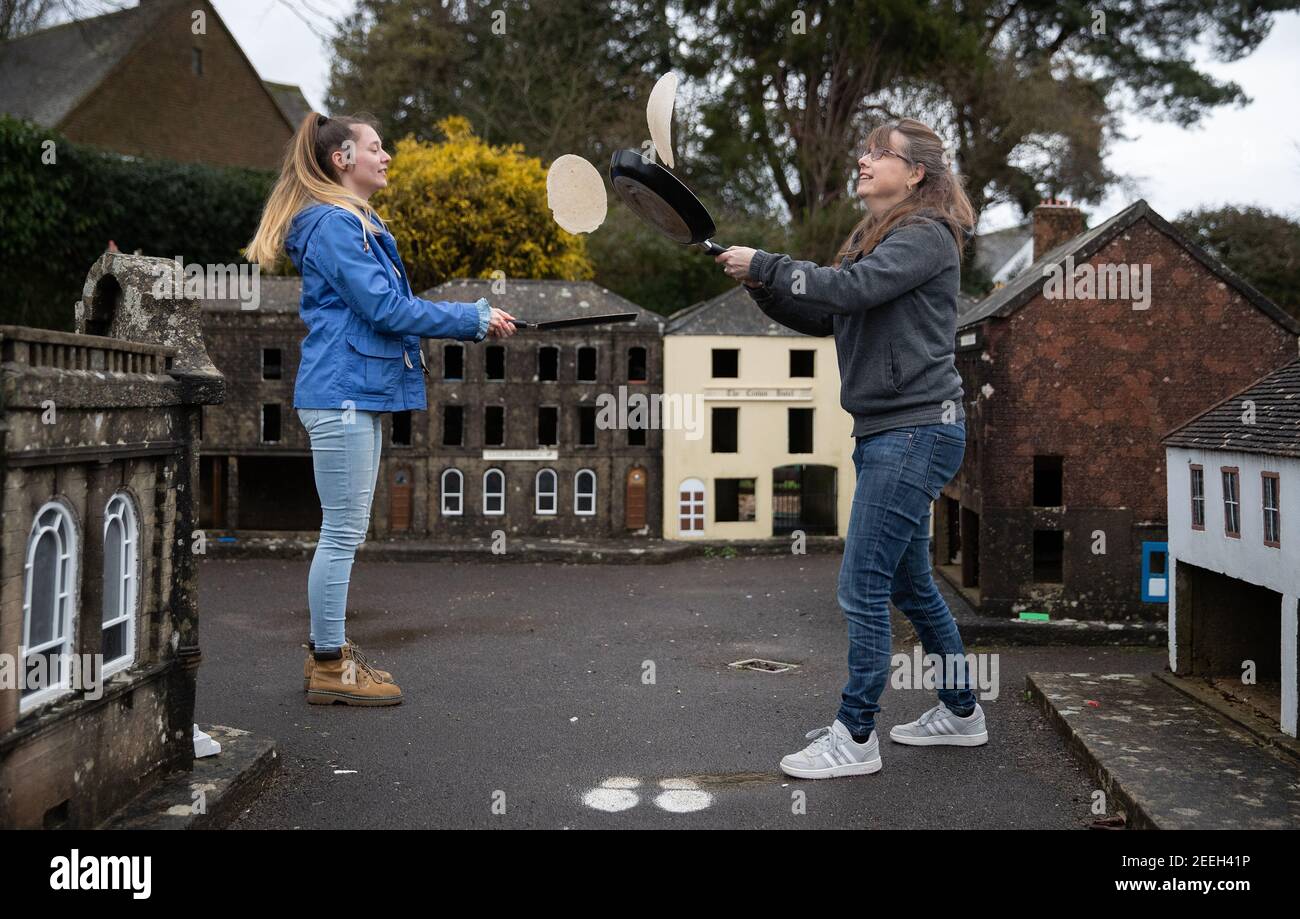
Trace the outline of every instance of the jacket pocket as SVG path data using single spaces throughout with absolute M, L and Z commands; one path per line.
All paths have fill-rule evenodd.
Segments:
M 902 394 L 903 390 L 904 375 L 898 349 L 892 340 L 889 344 L 889 360 L 888 364 L 889 378 L 888 382 L 895 394 Z
M 395 389 L 400 378 L 400 360 L 403 350 L 401 339 L 372 334 L 348 332 L 346 337 L 349 344 L 357 353 L 356 359 L 360 371 L 357 382 L 362 390 L 371 394 L 387 394 Z

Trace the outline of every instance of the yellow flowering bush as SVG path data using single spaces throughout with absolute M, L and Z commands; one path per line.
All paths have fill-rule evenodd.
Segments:
M 453 115 L 437 123 L 446 140 L 430 144 L 409 137 L 398 142 L 388 169 L 389 185 L 370 199 L 395 236 L 416 293 L 453 278 L 489 278 L 498 270 L 507 278 L 584 280 L 592 278 L 593 270 L 583 238 L 564 231 L 555 223 L 547 205 L 546 170 L 539 159 L 524 155 L 522 145 L 490 146 L 476 136 L 466 118 Z

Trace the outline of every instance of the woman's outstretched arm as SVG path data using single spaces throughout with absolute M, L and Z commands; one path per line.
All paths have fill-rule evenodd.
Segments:
M 312 236 L 306 256 L 352 309 L 380 332 L 392 335 L 411 334 L 432 338 L 480 341 L 487 335 L 492 314 L 486 298 L 472 303 L 444 301 L 434 302 L 405 295 L 393 285 L 390 275 L 362 248 L 363 233 L 356 217 L 340 209 L 323 217 Z

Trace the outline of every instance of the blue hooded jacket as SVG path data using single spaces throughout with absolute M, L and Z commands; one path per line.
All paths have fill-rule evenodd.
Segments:
M 295 383 L 294 408 L 348 408 L 384 412 L 427 409 L 421 337 L 479 341 L 486 337 L 490 316 L 488 300 L 481 298 L 475 303 L 433 302 L 414 297 L 393 238 L 385 227 L 377 238 L 350 212 L 334 205 L 320 204 L 306 207 L 293 218 L 284 247 L 303 279 L 300 314 L 309 331 L 301 344 L 301 359 Z

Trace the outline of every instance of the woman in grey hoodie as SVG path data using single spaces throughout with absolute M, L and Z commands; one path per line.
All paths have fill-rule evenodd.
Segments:
M 733 247 L 716 257 L 728 275 L 742 281 L 764 313 L 790 328 L 815 336 L 834 335 L 842 381 L 841 405 L 852 416 L 857 478 L 838 586 L 838 597 L 849 627 L 849 676 L 835 722 L 807 734 L 812 744 L 780 761 L 785 774 L 803 778 L 825 778 L 872 773 L 882 768 L 874 722 L 891 663 L 890 600 L 909 618 L 937 670 L 939 704 L 911 723 L 891 728 L 891 739 L 906 744 L 975 746 L 987 742 L 984 714 L 969 686 L 965 654 L 955 620 L 933 581 L 929 556 L 930 505 L 961 465 L 965 447 L 963 389 L 953 358 L 961 251 L 975 221 L 972 209 L 935 133 L 920 121 L 904 119 L 874 128 L 858 161 L 857 192 L 869 211 L 841 248 L 835 269 L 746 247 Z

